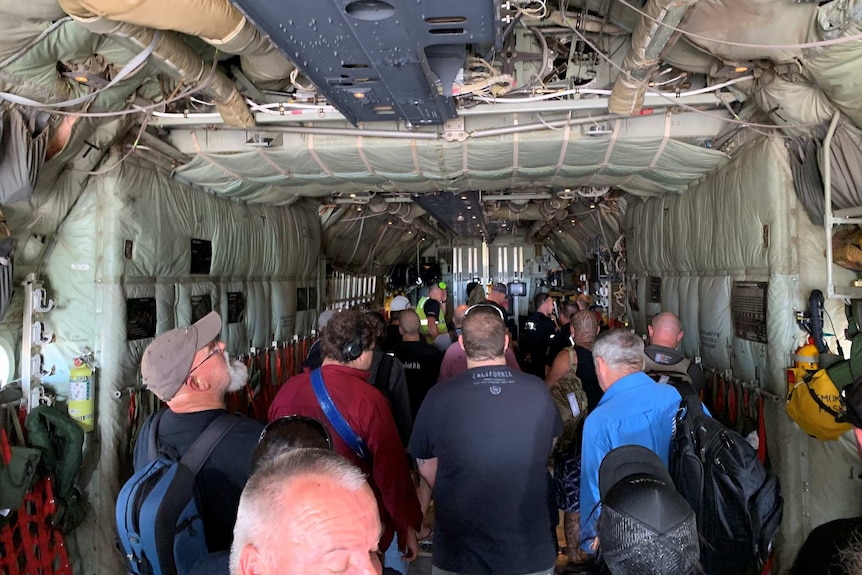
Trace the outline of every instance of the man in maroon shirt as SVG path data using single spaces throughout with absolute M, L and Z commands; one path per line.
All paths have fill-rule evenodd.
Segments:
M 347 458 L 366 473 L 377 500 L 384 532 L 380 542 L 380 549 L 387 549 L 393 540 L 393 534 L 397 534 L 405 563 L 414 560 L 418 553 L 417 531 L 421 528 L 422 515 L 406 457 L 387 401 L 381 392 L 367 382 L 373 356 L 374 330 L 369 318 L 356 311 L 348 310 L 337 313 L 329 322 L 321 340 L 321 351 L 323 358 L 321 373 L 325 387 L 338 411 L 353 431 L 366 444 L 369 457 L 361 459 L 344 441 L 322 411 L 311 384 L 311 372 L 307 370 L 288 380 L 280 390 L 269 410 L 269 420 L 296 414 L 313 417 L 325 423 L 332 438 L 334 450 Z M 401 567 L 406 571 L 406 566 L 391 566 L 397 570 Z

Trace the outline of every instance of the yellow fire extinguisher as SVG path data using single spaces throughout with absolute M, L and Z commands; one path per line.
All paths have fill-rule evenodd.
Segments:
M 74 366 L 70 371 L 70 387 L 68 399 L 68 408 L 69 414 L 87 433 L 94 430 L 94 394 L 93 369 L 86 357 L 79 357 L 74 359 Z

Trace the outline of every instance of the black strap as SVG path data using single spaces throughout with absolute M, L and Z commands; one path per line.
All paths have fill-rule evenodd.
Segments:
M 803 378 L 803 382 L 813 400 L 822 410 L 826 412 L 834 418 L 840 414 L 821 400 L 820 398 L 809 384 L 812 379 L 814 374 L 808 374 Z
M 684 407 L 686 408 L 688 415 L 692 416 L 692 417 L 704 415 L 702 403 L 698 394 L 695 390 L 692 385 L 687 382 L 679 382 L 673 385 L 673 386 L 681 396 L 683 401 L 680 407 L 680 411 Z
M 182 458 L 181 463 L 190 469 L 195 476 L 207 461 L 215 448 L 232 428 L 240 422 L 241 418 L 229 413 L 225 413 L 218 416 L 215 420 L 211 422 L 200 436 L 193 444 Z
M 229 413 L 224 413 L 215 418 L 204 430 L 181 459 L 180 462 L 186 466 L 196 475 L 209 458 L 215 448 L 229 431 L 242 419 Z M 150 422 L 150 428 L 148 440 L 148 461 L 154 461 L 159 459 L 158 434 L 158 426 L 163 415 L 169 409 L 162 409 L 153 416 Z
M 158 432 L 157 430 L 159 422 L 161 418 L 168 409 L 162 409 L 155 413 L 150 420 L 150 425 L 148 439 L 147 461 L 150 462 L 157 460 L 159 458 L 158 447 Z

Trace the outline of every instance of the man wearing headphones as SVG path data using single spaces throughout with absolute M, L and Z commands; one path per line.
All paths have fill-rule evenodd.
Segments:
M 406 574 L 406 563 L 415 559 L 418 553 L 417 531 L 421 528 L 422 514 L 408 464 L 388 402 L 379 390 L 367 383 L 372 360 L 375 331 L 370 318 L 355 310 L 344 310 L 331 318 L 321 340 L 322 366 L 317 373 L 307 370 L 288 380 L 279 391 L 269 410 L 269 421 L 288 415 L 303 415 L 317 419 L 325 424 L 332 439 L 334 450 L 348 459 L 365 472 L 376 496 L 384 529 L 380 542 L 380 549 L 391 549 L 386 555 L 387 567 Z

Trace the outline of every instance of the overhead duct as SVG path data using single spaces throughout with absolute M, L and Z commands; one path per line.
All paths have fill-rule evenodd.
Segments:
M 528 221 L 537 220 L 544 223 L 548 220 L 564 220 L 567 216 L 567 202 L 555 199 L 541 202 L 531 202 L 525 206 L 518 206 L 513 209 L 511 205 L 503 204 L 496 206 L 485 206 L 485 212 L 486 218 L 494 220 L 505 220 Z
M 398 218 L 406 224 L 408 224 L 422 234 L 429 235 L 439 240 L 446 240 L 445 235 L 435 228 L 419 217 L 426 212 L 419 206 L 409 202 L 401 202 L 387 203 L 383 197 L 379 195 L 375 195 L 368 200 L 367 207 L 373 213 L 378 214 L 387 213 Z
M 98 16 L 112 20 L 162 30 L 171 30 L 199 37 L 223 52 L 241 56 L 243 71 L 249 79 L 263 88 L 278 89 L 283 88 L 295 66 L 227 0 L 60 0 L 60 4 L 66 12 L 78 19 L 91 19 Z
M 619 114 L 631 114 L 639 112 L 643 107 L 646 88 L 644 83 L 653 69 L 658 65 L 661 53 L 672 44 L 671 39 L 674 29 L 680 22 L 688 10 L 698 0 L 649 0 L 644 8 L 646 15 L 641 17 L 632 34 L 631 47 L 622 63 L 622 69 L 613 87 L 608 106 L 609 113 Z
M 157 39 L 151 56 L 155 61 L 156 66 L 177 79 L 186 82 L 197 82 L 208 81 L 208 86 L 201 91 L 214 99 L 216 108 L 226 124 L 239 127 L 254 127 L 254 119 L 243 97 L 229 78 L 217 69 L 214 69 L 177 36 L 170 33 L 161 33 Z M 73 16 L 82 26 L 95 33 L 105 35 L 115 39 L 118 43 L 141 52 L 152 43 L 156 33 L 154 29 L 132 24 L 112 21 L 100 17 L 84 18 Z

